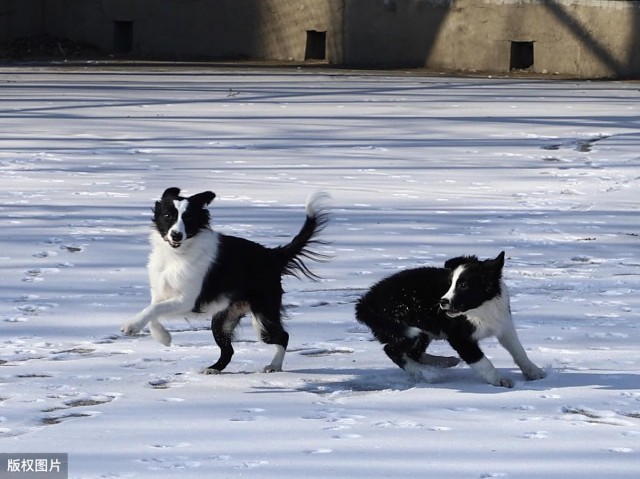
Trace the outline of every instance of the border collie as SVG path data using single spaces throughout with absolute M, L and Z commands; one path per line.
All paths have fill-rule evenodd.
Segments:
M 487 382 L 496 386 L 513 387 L 513 381 L 501 375 L 480 349 L 478 342 L 484 338 L 495 336 L 512 357 L 528 380 L 536 380 L 545 377 L 545 372 L 530 361 L 518 338 L 512 319 L 507 288 L 502 278 L 502 271 L 504 264 L 504 251 L 494 259 L 480 260 L 474 256 L 463 256 L 446 260 L 444 268 L 424 267 L 402 271 L 384 279 L 373 286 L 356 304 L 356 319 L 370 328 L 374 336 L 384 345 L 384 350 L 391 360 L 417 380 L 423 379 L 420 365 L 447 367 L 455 366 L 459 360 L 454 357 L 440 357 L 428 355 L 425 351 L 431 340 L 445 338 L 463 360 L 469 365 Z
M 306 204 L 306 219 L 300 231 L 287 245 L 269 248 L 248 240 L 215 232 L 210 227 L 210 214 L 206 206 L 215 198 L 214 192 L 208 191 L 188 197 L 180 196 L 180 188 L 167 189 L 155 204 L 150 242 L 152 247 L 148 263 L 151 297 L 151 303 L 120 329 L 127 335 L 139 333 L 148 323 L 152 337 L 167 347 L 171 342 L 171 334 L 158 322 L 161 318 L 194 313 L 206 313 L 212 317 L 211 328 L 215 341 L 220 349 L 220 356 L 217 362 L 204 370 L 206 374 L 221 373 L 229 363 L 234 353 L 232 345 L 233 333 L 241 318 L 247 313 L 251 314 L 254 326 L 261 340 L 276 347 L 275 357 L 263 372 L 281 371 L 289 337 L 281 322 L 283 289 L 281 284 L 283 275 L 304 276 L 313 279 L 318 279 L 308 268 L 303 259 L 321 261 L 327 257 L 310 249 L 311 245 L 324 243 L 316 239 L 327 223 L 328 217 L 321 204 L 329 197 L 324 193 L 317 193 L 309 197 Z

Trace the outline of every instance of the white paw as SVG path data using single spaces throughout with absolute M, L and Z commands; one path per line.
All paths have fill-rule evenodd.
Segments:
M 282 368 L 280 367 L 276 367 L 272 365 L 268 365 L 263 368 L 262 372 L 267 373 L 281 372 L 282 370 Z
M 504 377 L 499 377 L 495 379 L 497 380 L 491 382 L 491 384 L 495 386 L 508 388 L 512 388 L 514 387 L 514 383 L 511 379 Z
M 169 332 L 165 330 L 164 332 L 160 333 L 153 329 L 151 329 L 151 334 L 154 339 L 163 345 L 167 347 L 171 345 L 172 339 L 170 334 Z
M 527 380 L 539 380 L 544 378 L 548 374 L 543 370 L 541 369 L 536 366 L 534 366 L 523 371 L 523 375 L 524 374 Z
M 159 323 L 155 321 L 152 321 L 149 328 L 152 336 L 154 339 L 165 346 L 170 346 L 172 339 L 171 334 Z
M 134 323 L 125 323 L 121 328 L 121 332 L 125 334 L 126 335 L 134 335 L 140 333 L 140 328 Z
M 402 369 L 411 377 L 413 381 L 417 382 L 421 382 L 426 380 L 426 379 L 423 373 L 423 368 L 415 362 L 407 358 L 404 366 Z
M 205 369 L 201 371 L 201 374 L 208 375 L 220 375 L 221 373 L 221 371 L 217 369 L 211 368 L 205 368 Z

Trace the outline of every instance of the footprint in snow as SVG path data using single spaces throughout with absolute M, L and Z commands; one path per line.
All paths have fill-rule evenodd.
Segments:
M 634 449 L 625 447 L 611 447 L 613 448 L 608 448 L 607 451 L 615 453 L 623 453 L 625 454 L 634 452 Z
M 268 461 L 259 460 L 261 461 L 247 461 L 240 464 L 234 467 L 236 469 L 251 469 L 264 466 L 269 465 Z
M 546 439 L 548 438 L 547 431 L 535 431 L 531 432 L 527 432 L 525 433 L 520 437 L 527 439 Z
M 325 454 L 329 454 L 333 452 L 333 450 L 328 448 L 318 448 L 320 449 L 306 450 L 302 452 L 307 455 Z
M 265 410 L 261 408 L 250 408 L 246 409 L 243 409 L 239 411 L 242 414 L 229 420 L 232 422 L 252 422 L 257 420 L 264 419 L 266 416 L 259 414 L 265 412 Z
M 157 449 L 166 449 L 181 448 L 185 448 L 190 447 L 191 444 L 186 442 L 182 442 L 180 443 L 164 443 L 152 444 L 150 447 Z
M 182 373 L 176 373 L 173 377 L 167 378 L 158 378 L 148 381 L 149 386 L 154 389 L 167 389 L 175 387 L 181 387 L 185 385 L 186 378 L 181 377 L 185 375 Z
M 560 410 L 566 415 L 560 419 L 568 419 L 575 422 L 582 422 L 590 424 L 601 424 L 619 426 L 629 426 L 634 424 L 626 420 L 619 418 L 619 414 L 617 412 L 608 410 L 598 410 L 591 408 L 579 406 L 565 406 Z
M 35 303 L 30 303 L 16 307 L 16 310 L 25 315 L 32 316 L 38 315 L 43 312 L 49 311 L 57 306 L 57 304 L 49 303 L 33 304 Z
M 25 276 L 23 279 L 24 282 L 38 282 L 44 280 L 43 276 L 46 275 L 55 274 L 60 272 L 60 268 L 33 268 L 25 271 Z
M 449 427 L 445 426 L 433 426 L 428 428 L 427 429 L 427 430 L 435 432 L 445 432 L 453 430 Z
M 76 253 L 81 252 L 85 249 L 81 246 L 77 245 L 61 245 L 60 248 L 61 249 L 65 250 L 70 253 Z
M 409 421 L 396 422 L 392 421 L 383 421 L 373 424 L 376 426 L 381 428 L 394 429 L 419 429 L 424 428 L 424 425 L 415 422 Z M 444 429 L 429 428 L 429 430 L 442 430 Z
M 61 406 L 51 408 L 41 411 L 47 413 L 62 411 L 67 411 L 71 409 L 96 406 L 108 403 L 114 400 L 117 396 L 105 395 L 96 395 L 94 396 L 90 396 L 72 399 L 63 402 Z M 43 417 L 40 421 L 42 425 L 56 425 L 69 419 L 88 417 L 92 417 L 100 413 L 96 411 L 84 411 L 82 412 L 65 412 L 61 414 L 50 415 Z
M 138 461 L 146 465 L 151 470 L 180 470 L 197 468 L 201 466 L 200 462 L 194 461 L 188 461 L 186 456 L 174 456 L 176 457 L 158 458 L 143 458 Z
M 44 250 L 46 251 L 42 251 L 34 253 L 33 256 L 37 258 L 46 258 L 56 256 L 58 255 L 58 253 L 54 251 Z

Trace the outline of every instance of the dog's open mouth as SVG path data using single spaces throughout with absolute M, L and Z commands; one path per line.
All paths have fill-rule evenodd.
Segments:
M 166 238 L 165 236 L 165 241 L 169 243 L 169 244 L 172 248 L 176 248 L 180 247 L 182 242 L 180 241 L 174 241 L 169 238 Z
M 449 317 L 456 317 L 462 314 L 464 314 L 463 313 L 451 307 L 451 305 L 440 305 L 440 309 Z

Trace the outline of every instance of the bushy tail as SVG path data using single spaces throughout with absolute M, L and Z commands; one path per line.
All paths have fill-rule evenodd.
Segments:
M 302 275 L 314 280 L 320 279 L 307 266 L 304 261 L 306 259 L 317 261 L 325 261 L 329 259 L 328 255 L 313 251 L 310 247 L 313 245 L 321 245 L 327 243 L 317 239 L 318 235 L 327 225 L 329 216 L 325 209 L 326 203 L 330 197 L 327 193 L 321 192 L 317 192 L 309 197 L 306 204 L 306 219 L 300 231 L 292 240 L 289 244 L 275 248 L 274 252 L 281 258 L 283 274 L 299 277 Z

